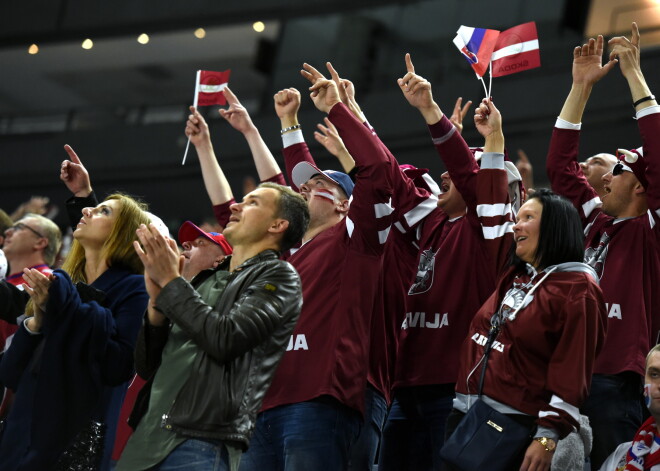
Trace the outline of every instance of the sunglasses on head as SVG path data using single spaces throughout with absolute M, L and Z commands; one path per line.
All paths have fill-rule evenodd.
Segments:
M 615 176 L 620 175 L 625 171 L 624 168 L 623 164 L 619 163 L 617 163 L 612 169 L 612 175 Z

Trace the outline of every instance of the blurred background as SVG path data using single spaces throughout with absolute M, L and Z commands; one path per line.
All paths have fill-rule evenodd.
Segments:
M 403 99 L 395 81 L 405 73 L 404 53 L 411 52 L 417 73 L 432 81 L 435 100 L 450 115 L 457 97 L 479 101 L 484 95 L 482 86 L 451 41 L 460 25 L 504 30 L 527 21 L 537 22 L 542 67 L 493 80 L 493 98 L 503 114 L 507 148 L 515 161 L 518 149 L 524 149 L 534 166 L 535 187 L 547 186 L 544 161 L 551 130 L 571 83 L 572 49 L 590 35 L 630 35 L 630 23 L 637 20 L 642 33 L 642 65 L 650 87 L 657 92 L 660 73 L 660 0 L 613 0 L 493 1 L 477 0 L 393 1 L 245 0 L 240 2 L 149 0 L 35 0 L 31 2 L 1 2 L 0 19 L 0 207 L 8 212 L 34 195 L 48 196 L 55 221 L 65 226 L 63 215 L 56 210 L 69 195 L 59 179 L 60 163 L 66 156 L 62 145 L 71 144 L 91 174 L 93 186 L 100 198 L 117 189 L 142 197 L 173 231 L 187 218 L 199 223 L 213 216 L 193 148 L 184 167 L 180 165 L 186 142 L 184 131 L 188 105 L 192 104 L 196 70 L 232 70 L 230 86 L 248 110 L 281 165 L 279 121 L 273 110 L 272 94 L 283 88 L 295 87 L 304 92 L 300 120 L 313 153 L 322 168 L 339 167 L 313 139 L 312 131 L 323 118 L 306 96 L 307 84 L 298 73 L 305 60 L 325 72 L 324 61 L 331 61 L 342 76 L 355 82 L 358 101 L 372 125 L 400 162 L 430 168 L 436 178 L 443 170 L 421 117 Z M 617 68 L 596 87 L 586 111 L 580 156 L 640 146 L 629 90 Z M 238 199 L 242 196 L 245 178 L 257 178 L 247 144 L 218 114 L 216 106 L 202 110 L 209 122 L 216 153 Z M 474 128 L 470 111 L 463 134 L 470 145 L 482 144 Z

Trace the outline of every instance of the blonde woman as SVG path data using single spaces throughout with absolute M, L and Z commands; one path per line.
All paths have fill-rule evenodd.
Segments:
M 74 240 L 71 250 L 62 268 L 48 277 L 34 270 L 26 270 L 25 275 L 31 300 L 27 310 L 28 316 L 19 329 L 11 345 L 0 362 L 0 381 L 17 393 L 0 442 L 0 471 L 60 469 L 94 470 L 107 468 L 119 410 L 129 380 L 133 373 L 133 353 L 135 341 L 148 300 L 144 285 L 143 267 L 132 245 L 139 225 L 148 223 L 149 219 L 142 205 L 126 195 L 114 194 L 95 207 L 85 208 L 73 234 Z M 97 453 L 82 452 L 82 447 L 93 448 Z

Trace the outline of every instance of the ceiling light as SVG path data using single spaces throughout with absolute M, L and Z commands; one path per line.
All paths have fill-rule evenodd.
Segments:
M 150 39 L 148 35 L 146 33 L 142 33 L 137 39 L 138 42 L 143 45 L 148 43 Z
M 195 37 L 199 39 L 203 39 L 206 35 L 206 32 L 204 28 L 197 28 L 194 33 Z
M 82 48 L 87 50 L 92 49 L 93 45 L 93 41 L 91 39 L 87 38 L 82 43 Z
M 39 48 L 38 47 L 36 44 L 31 44 L 28 49 L 28 53 L 32 55 L 36 54 L 39 52 Z
M 265 30 L 265 26 L 263 22 L 259 21 L 253 23 L 253 27 L 254 31 L 261 33 L 262 32 Z

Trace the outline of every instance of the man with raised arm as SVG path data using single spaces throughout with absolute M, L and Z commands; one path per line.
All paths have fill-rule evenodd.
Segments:
M 417 235 L 418 252 L 415 265 L 417 269 L 407 286 L 406 311 L 400 330 L 393 389 L 394 401 L 384 429 L 379 464 L 385 470 L 440 469 L 439 451 L 444 441 L 444 424 L 451 409 L 458 364 L 457 353 L 474 314 L 494 288 L 497 271 L 504 262 L 511 240 L 511 207 L 508 203 L 508 182 L 504 162 L 504 140 L 499 112 L 492 102 L 484 100 L 476 110 L 475 124 L 485 140 L 481 169 L 457 129 L 443 113 L 433 99 L 430 83 L 415 72 L 410 56 L 406 55 L 407 73 L 397 82 L 408 103 L 419 110 L 428 126 L 434 144 L 448 171 L 443 174 L 437 208 L 411 228 L 402 220 L 403 227 Z
M 318 169 L 305 160 L 292 166 L 291 154 L 284 153 L 292 180 L 307 201 L 311 219 L 301 247 L 293 252 L 288 259 L 300 273 L 303 286 L 303 309 L 292 339 L 264 401 L 251 447 L 242 459 L 241 470 L 347 470 L 350 449 L 359 431 L 366 385 L 371 317 L 382 259 L 383 247 L 389 231 L 391 208 L 390 161 L 368 129 L 341 103 L 336 84 L 331 80 L 318 79 L 311 88 L 313 101 L 337 128 L 358 168 L 355 186 L 346 173 Z M 298 126 L 292 124 L 282 129 L 295 140 Z
M 608 312 L 608 331 L 605 344 L 596 360 L 590 394 L 581 411 L 589 417 L 593 430 L 592 469 L 598 469 L 605 458 L 622 442 L 629 439 L 641 424 L 642 414 L 640 397 L 645 354 L 656 341 L 660 320 L 660 240 L 659 217 L 660 203 L 660 109 L 645 80 L 640 67 L 640 37 L 637 25 L 633 22 L 631 39 L 615 37 L 608 42 L 613 48 L 608 62 L 602 66 L 604 41 L 602 36 L 574 49 L 572 70 L 573 84 L 555 125 L 546 164 L 549 177 L 554 191 L 570 199 L 581 214 L 585 228 L 585 261 L 597 271 Z M 629 87 L 643 146 L 634 151 L 622 151 L 617 164 L 603 179 L 605 193 L 601 199 L 586 180 L 577 163 L 578 148 L 582 116 L 593 86 L 618 63 Z

